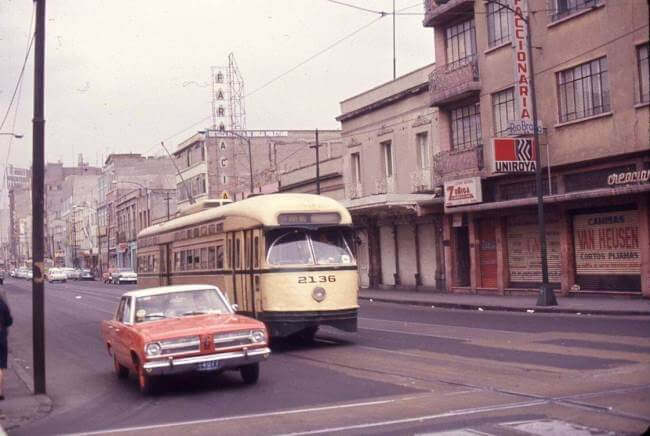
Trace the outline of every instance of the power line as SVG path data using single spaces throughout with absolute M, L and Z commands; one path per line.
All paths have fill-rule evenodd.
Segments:
M 28 35 L 31 35 L 27 49 L 24 62 L 12 97 L 3 120 L 0 126 L 0 131 L 2 128 L 7 118 L 16 95 L 16 91 L 18 90 L 18 101 L 14 113 L 14 119 L 12 125 L 12 133 L 14 132 L 17 116 L 19 103 L 22 95 L 22 82 L 26 65 L 33 43 L 35 35 L 33 32 L 33 26 L 36 6 L 36 2 L 33 2 L 33 9 L 30 20 Z M 7 169 L 14 137 L 10 135 L 6 158 L 5 159 L 4 170 L 3 185 L 2 192 L 7 188 Z
M 362 26 L 351 33 L 338 40 L 311 56 L 296 65 L 285 72 L 273 78 L 261 86 L 252 91 L 248 93 L 245 97 L 248 97 L 258 92 L 283 77 L 294 71 L 300 67 L 343 42 L 348 39 L 382 19 L 384 17 L 383 15 L 378 17 L 370 22 Z
M 349 34 L 339 39 L 323 49 L 299 63 L 293 67 L 268 81 L 261 86 L 246 94 L 245 97 L 248 97 L 258 92 L 302 66 L 348 39 L 380 20 L 384 16 L 380 16 L 375 19 L 355 30 Z M 180 130 L 164 139 L 165 142 L 177 136 L 191 128 L 201 124 L 212 117 L 209 115 L 194 123 Z M 160 145 L 156 144 L 145 151 L 145 155 L 159 146 Z

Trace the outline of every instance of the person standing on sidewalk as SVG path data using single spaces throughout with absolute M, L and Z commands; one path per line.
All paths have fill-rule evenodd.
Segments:
M 8 348 L 8 328 L 12 325 L 13 321 L 9 307 L 4 293 L 0 293 L 0 400 L 4 400 L 3 386 L 4 376 L 4 372 L 7 368 Z

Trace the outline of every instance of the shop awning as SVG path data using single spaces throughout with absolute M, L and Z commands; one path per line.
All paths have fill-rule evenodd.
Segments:
M 613 188 L 605 188 L 567 193 L 563 194 L 547 195 L 543 197 L 544 204 L 550 204 L 581 200 L 628 195 L 635 195 L 650 192 L 650 184 L 643 184 L 641 185 L 636 185 Z M 445 207 L 445 214 L 450 214 L 468 212 L 477 212 L 490 210 L 532 206 L 537 205 L 537 197 L 529 197 L 525 198 L 494 202 L 455 207 Z
M 432 194 L 377 194 L 350 200 L 345 200 L 341 202 L 349 211 L 353 215 L 372 213 L 379 213 L 388 211 L 395 212 L 401 211 L 405 213 L 411 212 L 416 213 L 419 206 L 430 206 L 436 204 L 442 204 L 443 198 L 437 198 Z

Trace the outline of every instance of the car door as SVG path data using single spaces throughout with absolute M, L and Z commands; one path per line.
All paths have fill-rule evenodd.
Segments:
M 112 331 L 113 337 L 113 350 L 120 362 L 124 365 L 130 362 L 129 334 L 128 327 L 130 321 L 131 307 L 131 297 L 122 297 L 113 325 Z

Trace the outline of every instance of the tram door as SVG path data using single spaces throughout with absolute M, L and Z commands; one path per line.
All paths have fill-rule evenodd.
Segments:
M 251 290 L 251 300 L 253 304 L 252 312 L 255 317 L 262 311 L 261 279 L 260 272 L 261 262 L 261 258 L 263 251 L 261 248 L 262 240 L 262 233 L 260 229 L 251 230 L 251 242 L 252 246 L 251 251 L 252 263 L 249 277 Z

